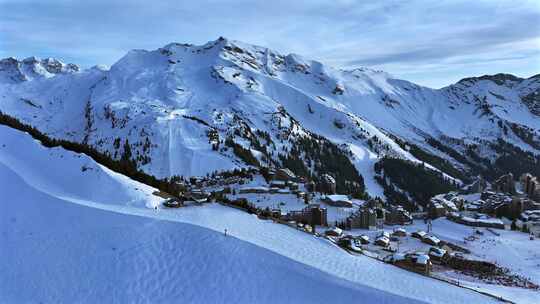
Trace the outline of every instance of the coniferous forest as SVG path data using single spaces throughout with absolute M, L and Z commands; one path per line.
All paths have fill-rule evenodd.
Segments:
M 159 179 L 138 169 L 136 163 L 132 158 L 129 142 L 126 140 L 123 147 L 123 152 L 119 160 L 114 159 L 107 153 L 100 152 L 92 146 L 85 143 L 80 143 L 59 139 L 52 138 L 33 127 L 23 123 L 16 118 L 0 112 L 0 125 L 5 125 L 30 134 L 34 139 L 38 140 L 46 147 L 61 147 L 66 150 L 78 153 L 84 153 L 100 164 L 114 171 L 125 175 L 135 180 L 154 187 L 175 196 L 178 192 L 174 177 L 167 179 Z

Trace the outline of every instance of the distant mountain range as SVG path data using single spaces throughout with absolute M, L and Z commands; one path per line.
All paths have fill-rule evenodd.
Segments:
M 153 51 L 133 50 L 109 68 L 98 67 L 82 70 L 73 64 L 65 64 L 55 59 L 28 58 L 23 60 L 8 58 L 0 61 L 0 111 L 34 127 L 52 137 L 88 144 L 116 159 L 124 155 L 126 144 L 130 147 L 130 156 L 143 171 L 158 177 L 198 176 L 247 167 L 287 167 L 297 174 L 316 181 L 324 172 L 336 177 L 339 192 L 363 196 L 380 196 L 392 201 L 422 201 L 430 189 L 455 188 L 474 181 L 479 174 L 490 180 L 506 172 L 517 174 L 529 171 L 540 176 L 540 74 L 523 80 L 507 73 L 464 79 L 453 85 L 436 90 L 395 78 L 384 72 L 367 69 L 341 70 L 294 54 L 284 55 L 267 48 L 221 38 L 201 46 L 173 43 Z

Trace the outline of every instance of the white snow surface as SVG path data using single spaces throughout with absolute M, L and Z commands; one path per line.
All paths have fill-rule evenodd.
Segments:
M 157 204 L 157 198 L 152 196 L 152 189 L 99 166 L 86 156 L 65 151 L 59 148 L 47 149 L 23 133 L 1 126 L 0 131 L 0 265 L 0 303 L 75 302 L 79 303 L 112 302 L 151 303 L 189 302 L 194 303 L 329 303 L 348 303 L 360 300 L 379 303 L 491 303 L 493 299 L 381 263 L 366 257 L 349 255 L 328 242 L 283 225 L 261 220 L 240 211 L 215 204 L 177 209 L 147 208 Z M 223 235 L 224 228 L 228 230 L 228 236 Z

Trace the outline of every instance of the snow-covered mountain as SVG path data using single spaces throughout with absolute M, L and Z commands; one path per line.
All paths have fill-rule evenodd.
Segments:
M 362 192 L 365 184 L 368 194 L 381 196 L 388 187 L 373 166 L 387 155 L 424 164 L 429 169 L 443 172 L 447 179 L 460 183 L 480 174 L 490 177 L 509 170 L 519 173 L 524 168 L 540 171 L 540 76 L 523 79 L 503 74 L 464 79 L 446 88 L 435 90 L 397 79 L 384 72 L 367 69 L 343 70 L 330 67 L 294 54 L 284 55 L 270 49 L 220 38 L 201 46 L 173 43 L 153 51 L 133 50 L 109 68 L 95 67 L 80 71 L 75 65 L 67 65 L 53 59 L 41 60 L 33 58 L 20 61 L 11 58 L 0 61 L 0 111 L 32 125 L 50 136 L 90 144 L 118 159 L 123 153 L 126 142 L 130 145 L 132 156 L 143 170 L 158 177 L 195 176 L 247 166 L 265 166 L 288 167 L 297 173 L 315 179 L 322 173 L 329 173 L 338 179 L 342 192 Z
M 49 78 L 59 74 L 73 73 L 79 71 L 79 67 L 73 64 L 66 64 L 54 58 L 49 58 L 41 60 L 35 57 L 30 57 L 20 61 L 12 57 L 0 60 L 0 83 L 19 83 L 25 81 L 42 78 Z

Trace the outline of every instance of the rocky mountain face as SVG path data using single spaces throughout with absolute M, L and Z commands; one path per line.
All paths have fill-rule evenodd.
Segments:
M 96 67 L 80 71 L 77 66 L 50 59 L 29 58 L 21 61 L 11 58 L 0 61 L 0 111 L 33 126 L 51 136 L 91 145 L 115 158 L 123 156 L 127 144 L 131 156 L 143 170 L 158 177 L 183 176 L 198 176 L 245 167 L 288 167 L 297 174 L 316 181 L 324 172 L 336 177 L 339 192 L 362 196 L 364 191 L 373 196 L 385 197 L 389 200 L 421 200 L 419 193 L 433 182 L 456 188 L 481 174 L 490 179 L 508 171 L 518 174 L 525 171 L 540 172 L 540 75 L 525 79 L 505 74 L 464 79 L 446 88 L 435 90 L 397 79 L 386 73 L 369 69 L 339 70 L 294 54 L 284 55 L 266 48 L 220 38 L 201 46 L 173 43 L 154 51 L 132 50 L 109 69 Z M 428 174 L 421 181 L 406 175 L 411 166 Z

